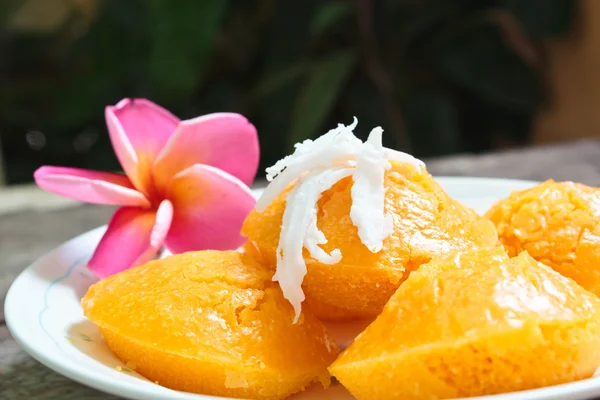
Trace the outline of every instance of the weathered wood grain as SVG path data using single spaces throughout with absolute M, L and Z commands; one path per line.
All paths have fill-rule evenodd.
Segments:
M 50 370 L 32 359 L 22 351 L 8 333 L 6 326 L 0 328 L 0 399 L 6 400 L 37 399 L 92 400 L 108 400 L 117 399 L 117 397 L 106 394 L 77 383 Z
M 468 176 L 491 177 L 533 180 L 543 181 L 551 178 L 558 181 L 570 180 L 594 186 L 600 186 L 600 141 L 594 140 L 583 140 L 560 145 L 544 146 L 475 156 L 471 155 L 454 156 L 442 159 L 426 160 L 428 169 L 433 175 L 442 176 Z
M 113 211 L 110 207 L 79 205 L 63 209 L 48 211 L 26 210 L 0 215 L 0 399 L 116 399 L 116 397 L 104 394 L 71 381 L 42 366 L 22 351 L 10 336 L 4 324 L 4 299 L 10 284 L 22 270 L 36 259 L 61 243 L 77 235 L 107 222 Z M 556 180 L 572 180 L 600 187 L 600 141 L 580 141 L 560 145 L 531 148 L 477 156 L 463 155 L 441 159 L 425 160 L 430 173 L 440 176 L 480 176 L 543 180 L 552 178 Z M 3 196 L 0 190 L 0 204 Z
M 19 273 L 28 265 L 63 242 L 97 226 L 107 223 L 113 211 L 113 207 L 106 207 L 90 205 L 78 205 L 78 206 L 53 212 L 46 212 L 26 210 L 17 213 L 0 216 L 0 320 L 4 320 L 4 299 L 9 286 Z

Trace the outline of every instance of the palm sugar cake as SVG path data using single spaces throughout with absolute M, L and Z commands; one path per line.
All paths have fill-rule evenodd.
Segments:
M 379 317 L 350 345 L 330 367 L 331 372 L 358 400 L 399 399 L 449 399 L 501 393 L 554 385 L 590 377 L 598 367 L 600 356 L 600 300 L 574 282 L 523 253 L 511 259 L 501 247 L 462 251 L 434 261 L 412 273 L 390 300 Z
M 499 239 L 511 256 L 517 255 L 522 251 L 526 251 L 537 260 L 553 268 L 565 276 L 569 277 L 591 292 L 600 296 L 600 189 L 572 182 L 561 182 L 547 181 L 532 188 L 516 192 L 492 206 L 485 216 L 493 222 L 497 228 Z
M 306 306 L 320 318 L 331 320 L 344 320 L 375 317 L 409 273 L 433 258 L 460 249 L 497 244 L 497 235 L 492 224 L 449 196 L 427 171 L 422 163 L 405 154 L 381 147 L 381 129 L 375 128 L 365 144 L 355 137 L 351 127 L 341 126 L 316 140 L 297 147 L 296 152 L 269 171 L 274 178 L 243 225 L 242 232 L 249 240 L 245 250 L 273 268 L 284 269 L 292 284 L 302 283 L 303 292 L 294 296 L 298 302 L 306 298 Z M 297 260 L 289 269 L 284 261 L 288 256 Z M 301 247 L 285 246 L 291 242 Z
M 307 312 L 303 312 L 298 322 L 293 325 L 294 315 L 293 309 L 283 297 L 279 286 L 271 280 L 272 273 L 260 265 L 252 258 L 235 251 L 203 251 L 182 254 L 151 262 L 109 277 L 93 285 L 82 300 L 85 315 L 97 325 L 110 348 L 125 364 L 133 364 L 141 375 L 168 388 L 191 392 L 239 398 L 266 399 L 281 399 L 302 390 L 314 380 L 328 384 L 329 378 L 327 367 L 335 358 L 338 352 L 337 346 L 320 321 Z

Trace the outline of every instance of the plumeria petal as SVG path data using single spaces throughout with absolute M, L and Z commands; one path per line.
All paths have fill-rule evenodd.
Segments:
M 171 136 L 179 123 L 179 119 L 165 109 L 146 99 L 124 99 L 114 106 L 106 106 L 105 115 L 111 141 L 115 152 L 124 170 L 136 188 L 148 196 L 153 196 L 153 186 L 151 172 L 152 166 L 156 158 Z
M 174 214 L 170 232 L 165 242 L 167 248 L 175 253 L 179 253 L 194 250 L 203 250 L 207 249 L 220 250 L 234 249 L 238 247 L 245 241 L 239 233 L 244 220 L 255 204 L 255 199 L 249 188 L 237 178 L 217 168 L 208 165 L 196 164 L 181 172 L 174 177 L 170 184 L 168 195 L 174 206 Z
M 110 222 L 107 230 L 96 249 L 95 253 L 88 264 L 89 269 L 100 278 L 104 278 L 150 260 L 162 246 L 171 226 L 173 214 L 173 206 L 169 200 L 163 200 L 157 210 L 152 210 L 129 207 L 124 207 L 117 210 Z
M 64 167 L 44 166 L 34 172 L 34 178 L 38 186 L 45 190 L 80 201 L 97 204 L 149 207 L 150 203 L 144 195 L 135 189 L 127 176 L 119 174 Z
M 252 182 L 257 172 L 259 157 L 259 147 L 256 128 L 243 116 L 233 113 L 215 113 L 188 120 L 182 121 L 167 144 L 156 160 L 153 168 L 154 180 L 160 192 L 163 194 L 173 176 L 194 164 L 200 164 L 209 165 L 220 169 L 236 177 L 249 186 Z

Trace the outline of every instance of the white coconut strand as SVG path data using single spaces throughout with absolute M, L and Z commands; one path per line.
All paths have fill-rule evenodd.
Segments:
M 384 148 L 382 144 L 382 131 L 380 127 L 373 129 L 365 143 L 354 136 L 353 131 L 357 124 L 356 117 L 350 126 L 339 125 L 314 141 L 309 140 L 296 144 L 294 153 L 281 160 L 267 170 L 267 179 L 271 182 L 257 202 L 256 209 L 260 213 L 270 204 L 291 184 L 297 180 L 296 184 L 287 196 L 277 251 L 277 267 L 273 280 L 279 282 L 284 296 L 293 306 L 295 313 L 294 323 L 298 320 L 305 297 L 302 286 L 307 269 L 302 250 L 306 248 L 311 257 L 323 264 L 337 264 L 343 259 L 339 248 L 328 253 L 320 246 L 327 243 L 327 239 L 317 224 L 318 202 L 324 192 L 345 177 L 352 176 L 351 203 L 350 218 L 357 228 L 360 241 L 372 252 L 382 251 L 384 239 L 393 231 L 393 216 L 385 214 L 385 171 L 391 167 L 390 161 L 409 163 L 418 168 L 424 168 L 424 163 L 408 154 Z
M 348 176 L 352 173 L 352 169 L 336 168 L 335 169 L 319 170 L 313 171 L 302 178 L 288 195 L 286 199 L 286 208 L 284 212 L 280 239 L 277 251 L 277 261 L 276 272 L 272 279 L 279 282 L 284 296 L 293 306 L 295 313 L 294 323 L 298 320 L 301 310 L 301 305 L 305 297 L 301 286 L 307 271 L 306 264 L 302 254 L 305 245 L 314 258 L 322 262 L 335 264 L 341 260 L 341 252 L 334 250 L 330 255 L 317 245 L 327 242 L 322 232 L 318 230 L 316 223 L 316 211 L 317 203 L 323 192 L 327 190 L 342 178 Z
M 391 149 L 387 148 L 384 148 L 384 152 L 385 156 L 388 160 L 403 163 L 407 163 L 411 164 L 417 168 L 425 168 L 425 163 L 421 160 L 416 158 L 410 154 Z
M 332 141 L 336 138 L 337 135 L 345 131 L 350 131 L 352 133 L 358 122 L 355 116 L 352 124 L 347 126 L 340 124 L 335 128 L 322 135 L 314 141 L 307 139 L 302 142 L 294 144 L 295 152 L 276 162 L 276 164 L 266 169 L 266 177 L 268 181 L 271 181 L 287 167 L 290 162 L 302 155 L 313 153 L 317 149 L 330 146 Z
M 301 304 L 305 298 L 301 285 L 306 274 L 306 264 L 303 257 L 304 235 L 310 223 L 310 207 L 294 207 L 290 204 L 307 204 L 307 200 L 312 194 L 316 195 L 316 184 L 310 180 L 306 182 L 303 177 L 288 195 L 286 199 L 287 205 L 283 215 L 280 238 L 276 254 L 276 271 L 272 279 L 279 282 L 283 295 L 294 308 L 295 315 L 294 324 L 297 320 L 301 311 Z
M 304 246 L 313 258 L 321 263 L 330 265 L 340 263 L 342 255 L 339 249 L 335 249 L 328 255 L 319 245 L 327 244 L 327 240 L 323 232 L 318 229 L 317 222 L 317 204 L 324 192 L 328 190 L 336 183 L 352 174 L 353 169 L 349 168 L 338 167 L 333 169 L 323 171 L 314 177 L 317 184 L 318 190 L 317 198 L 311 212 L 311 220 L 304 238 Z
M 267 169 L 270 176 L 277 175 L 266 188 L 257 202 L 255 209 L 259 212 L 263 212 L 288 185 L 308 171 L 318 168 L 328 168 L 342 164 L 356 157 L 360 151 L 362 143 L 352 132 L 357 123 L 356 117 L 353 124 L 348 126 L 341 125 L 312 142 L 306 141 L 296 148 L 294 154 L 285 158 L 283 163 L 277 163 L 274 167 Z
M 364 245 L 373 253 L 381 251 L 383 247 L 383 241 L 393 230 L 393 221 L 390 215 L 386 215 L 384 211 L 385 201 L 385 189 L 384 185 L 385 171 L 391 167 L 383 148 L 382 141 L 382 129 L 378 127 L 373 129 L 363 146 L 360 154 L 357 158 L 353 178 L 354 182 L 351 191 L 352 203 L 350 213 L 350 218 L 358 230 L 358 235 Z

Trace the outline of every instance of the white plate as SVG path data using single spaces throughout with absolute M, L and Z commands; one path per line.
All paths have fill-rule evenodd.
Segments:
M 101 227 L 70 240 L 30 266 L 13 283 L 7 295 L 5 306 L 6 321 L 12 335 L 25 350 L 44 365 L 74 380 L 102 391 L 134 399 L 171 399 L 186 400 L 217 399 L 214 397 L 173 391 L 150 382 L 134 372 L 125 370 L 117 371 L 116 366 L 125 367 L 109 350 L 95 326 L 84 317 L 79 302 L 89 286 L 96 281 L 85 265 L 106 228 Z M 511 191 L 531 187 L 535 182 L 478 178 L 437 178 L 443 187 L 454 197 L 480 212 L 484 212 L 494 201 L 506 197 Z M 498 400 L 585 399 L 600 395 L 600 376 L 577 382 L 535 390 L 478 398 Z M 330 399 L 339 400 L 352 398 L 341 386 L 337 385 L 327 390 L 314 388 L 292 398 L 296 399 Z

